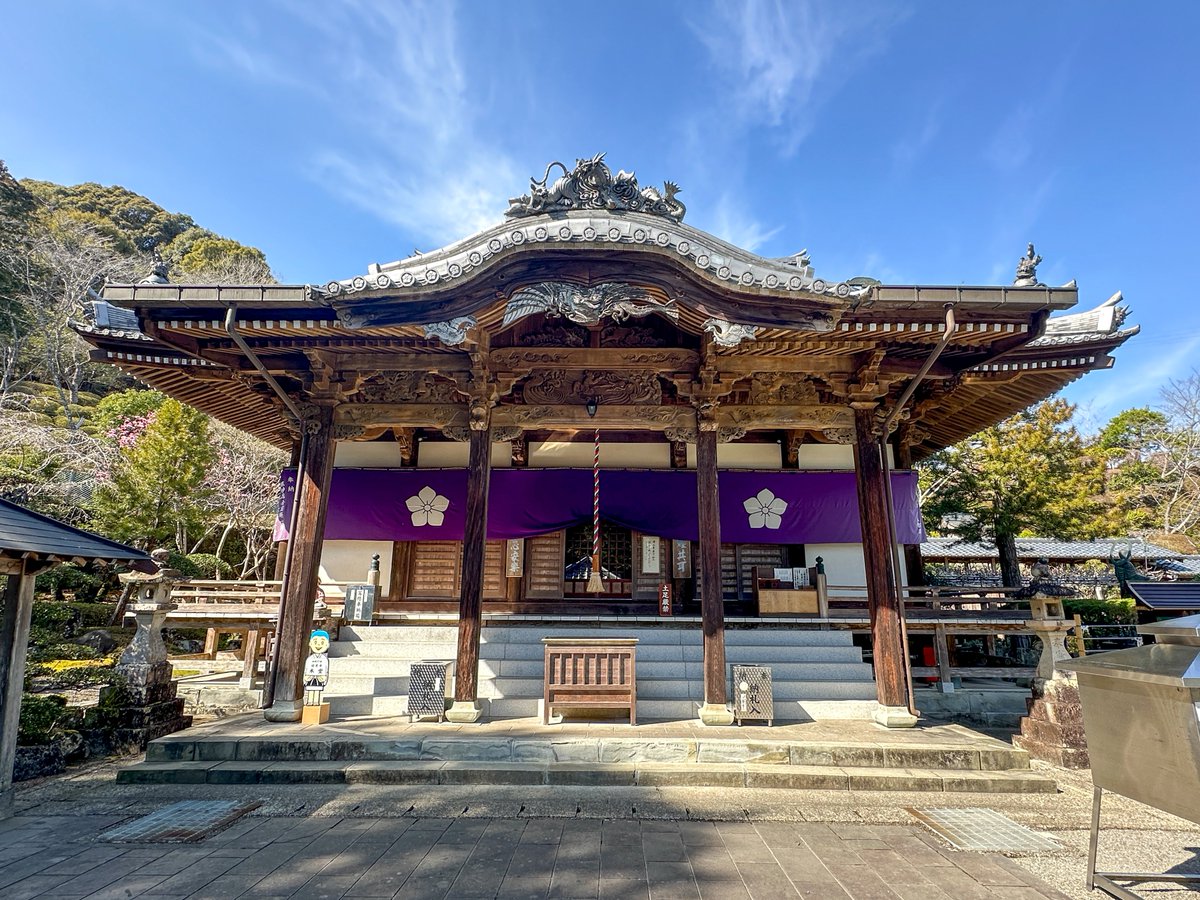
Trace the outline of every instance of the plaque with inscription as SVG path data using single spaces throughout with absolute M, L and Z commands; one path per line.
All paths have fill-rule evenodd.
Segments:
M 379 590 L 378 586 L 369 584 L 353 584 L 347 586 L 345 593 L 345 618 L 349 621 L 370 623 L 373 617 L 374 607 Z

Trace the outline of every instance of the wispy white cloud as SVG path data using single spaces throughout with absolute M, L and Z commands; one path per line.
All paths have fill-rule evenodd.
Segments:
M 252 27 L 207 43 L 215 52 L 209 61 L 257 84 L 316 94 L 328 109 L 320 125 L 305 135 L 312 147 L 310 175 L 330 192 L 421 239 L 438 245 L 461 237 L 497 220 L 508 191 L 516 182 L 512 160 L 493 141 L 482 138 L 474 98 L 483 94 L 468 82 L 454 3 L 340 1 L 317 4 L 278 5 L 271 14 L 297 32 L 297 47 L 255 42 Z
M 934 143 L 941 131 L 943 119 L 943 111 L 946 99 L 942 97 L 930 102 L 926 108 L 924 116 L 919 126 L 898 140 L 892 147 L 892 160 L 899 169 L 907 169 L 914 165 Z
M 703 223 L 708 231 L 720 238 L 736 246 L 753 252 L 758 250 L 782 230 L 782 224 L 772 227 L 747 214 L 740 201 L 727 192 L 719 197 L 707 222 Z
M 770 128 L 787 154 L 793 152 L 816 127 L 815 108 L 828 99 L 862 59 L 883 48 L 888 28 L 907 14 L 899 5 L 820 4 L 810 0 L 749 0 L 743 3 L 715 2 L 690 25 L 709 53 L 712 62 L 723 75 L 716 100 L 745 126 Z
M 1001 171 L 1010 172 L 1023 166 L 1033 154 L 1037 144 L 1053 125 L 1054 112 L 1065 92 L 1075 51 L 1068 51 L 1051 71 L 1038 94 L 1020 99 L 1015 103 L 984 148 L 984 158 Z
M 1196 354 L 1200 347 L 1200 334 L 1180 335 L 1181 341 L 1171 349 L 1166 349 L 1175 341 L 1161 341 L 1163 346 L 1143 362 L 1128 369 L 1122 369 L 1120 377 L 1109 379 L 1090 401 L 1106 417 L 1126 406 L 1132 401 L 1142 403 L 1155 403 L 1162 386 L 1172 379 L 1186 377 L 1196 364 Z

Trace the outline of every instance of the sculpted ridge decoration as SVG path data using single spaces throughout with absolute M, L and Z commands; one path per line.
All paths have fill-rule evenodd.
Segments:
M 639 288 L 619 282 L 607 282 L 588 287 L 565 282 L 541 282 L 518 290 L 508 299 L 502 323 L 505 327 L 530 315 L 542 313 L 551 318 L 562 317 L 579 325 L 596 325 L 603 317 L 619 323 L 632 318 L 642 318 L 656 312 L 677 320 L 679 313 L 674 301 L 660 299 Z
M 661 193 L 654 187 L 639 188 L 635 173 L 619 170 L 615 178 L 604 161 L 604 152 L 589 159 L 577 159 L 574 169 L 569 171 L 563 163 L 556 161 L 549 164 L 541 181 L 530 178 L 530 193 L 510 199 L 506 217 L 517 218 L 573 210 L 613 210 L 641 212 L 667 217 L 677 222 L 682 221 L 687 208 L 676 197 L 680 190 L 673 182 L 665 182 Z M 550 174 L 555 167 L 562 169 L 562 175 L 547 187 Z
M 444 248 L 383 265 L 371 265 L 367 274 L 329 283 L 322 289 L 311 289 L 323 302 L 336 304 L 339 297 L 366 292 L 418 291 L 427 288 L 439 289 L 471 278 L 495 259 L 516 249 L 541 245 L 552 247 L 589 245 L 605 247 L 638 246 L 671 252 L 712 281 L 742 288 L 757 288 L 783 293 L 815 294 L 829 299 L 858 300 L 869 294 L 874 285 L 860 278 L 845 282 L 829 282 L 816 277 L 805 253 L 779 259 L 767 259 L 730 245 L 673 220 L 617 215 L 604 210 L 589 214 L 576 212 L 553 221 L 511 220 Z M 338 318 L 349 327 L 369 326 L 379 314 L 338 307 Z M 815 330 L 827 330 L 831 326 L 817 322 Z

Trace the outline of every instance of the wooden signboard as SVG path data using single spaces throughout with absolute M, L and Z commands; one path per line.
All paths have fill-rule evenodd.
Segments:
M 679 579 L 685 579 L 692 577 L 692 558 L 691 545 L 690 541 L 674 540 L 672 544 L 672 563 L 673 577 Z
M 521 578 L 524 574 L 524 539 L 514 539 L 505 541 L 505 577 L 510 578 Z
M 641 539 L 641 574 L 659 574 L 661 569 L 660 540 L 657 536 L 643 535 Z
M 377 585 L 365 584 L 355 584 L 347 586 L 345 593 L 345 618 L 349 621 L 370 623 L 373 617 L 374 607 L 379 589 Z
M 672 586 L 669 582 L 664 582 L 659 585 L 658 594 L 658 612 L 660 616 L 669 616 L 673 615 L 673 593 Z

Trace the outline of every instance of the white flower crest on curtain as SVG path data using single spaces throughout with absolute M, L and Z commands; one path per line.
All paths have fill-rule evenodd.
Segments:
M 749 527 L 756 529 L 760 528 L 777 529 L 781 526 L 781 515 L 786 511 L 788 504 L 785 500 L 778 498 L 768 489 L 763 489 L 756 495 L 745 500 L 743 505 L 749 516 Z
M 436 527 L 442 525 L 444 521 L 444 514 L 450 504 L 449 498 L 438 494 L 431 486 L 425 486 L 415 495 L 406 500 L 406 507 L 410 511 L 412 524 L 418 527 L 427 525 Z

